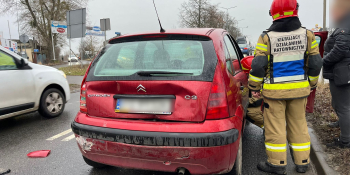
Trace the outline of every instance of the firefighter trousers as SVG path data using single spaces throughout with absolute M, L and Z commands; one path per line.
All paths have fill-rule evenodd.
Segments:
M 261 106 L 257 107 L 248 107 L 247 112 L 247 120 L 257 126 L 261 128 L 265 127 L 264 126 L 263 119 L 263 113 L 261 109 Z
M 263 100 L 262 98 L 257 98 L 253 97 L 249 99 L 249 105 L 247 111 L 247 117 L 246 117 L 248 121 L 261 128 L 265 127 L 264 126 L 263 121 L 263 114 L 262 110 Z
M 290 151 L 294 162 L 297 165 L 304 165 L 309 164 L 310 146 L 310 137 L 308 133 L 308 129 L 306 120 L 305 115 L 307 100 L 307 98 L 288 100 L 274 100 L 264 98 L 264 115 L 265 137 L 265 143 L 266 151 L 268 158 L 268 162 L 274 165 L 281 166 L 287 165 L 287 140 L 290 147 Z

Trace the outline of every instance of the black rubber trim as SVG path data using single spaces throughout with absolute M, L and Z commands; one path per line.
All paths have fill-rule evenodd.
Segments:
M 117 94 L 112 97 L 115 99 L 175 99 L 177 98 L 173 95 L 119 95 Z
M 34 108 L 35 103 L 33 102 L 34 103 L 29 103 L 13 106 L 4 108 L 0 108 L 0 116 L 3 115 L 4 115 L 20 111 L 32 108 Z
M 180 133 L 158 132 L 138 131 L 124 130 L 108 128 L 99 127 L 87 125 L 80 124 L 74 121 L 73 121 L 71 125 L 73 132 L 78 135 L 89 138 L 108 141 L 129 144 L 135 145 L 154 146 L 163 146 L 186 147 L 207 147 L 222 146 L 230 144 L 235 142 L 238 138 L 239 132 L 237 129 L 233 129 L 226 131 L 222 132 L 210 133 Z

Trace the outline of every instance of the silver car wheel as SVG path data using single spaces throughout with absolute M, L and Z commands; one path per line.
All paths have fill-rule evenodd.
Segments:
M 59 93 L 55 92 L 53 92 L 49 94 L 46 98 L 46 106 L 48 111 L 53 114 L 59 113 L 62 109 L 63 105 L 63 100 Z

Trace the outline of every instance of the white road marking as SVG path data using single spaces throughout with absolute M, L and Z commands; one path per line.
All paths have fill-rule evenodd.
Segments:
M 70 129 L 67 130 L 58 134 L 47 139 L 45 140 L 51 141 L 65 135 L 69 134 L 69 133 L 73 131 Z
M 65 138 L 60 141 L 69 141 L 75 138 L 75 135 L 73 133 L 72 135 Z

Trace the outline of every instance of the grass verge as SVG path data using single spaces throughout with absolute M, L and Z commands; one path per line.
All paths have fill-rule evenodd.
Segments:
M 63 71 L 67 76 L 84 76 L 86 71 L 88 67 L 88 65 L 82 65 L 84 66 L 78 65 L 73 65 L 75 66 L 71 66 L 59 68 L 59 70 Z
M 328 123 L 334 122 L 338 120 L 337 116 L 331 105 L 331 96 L 329 88 L 329 84 L 322 84 L 317 88 L 316 92 L 314 114 L 307 114 L 307 119 L 312 128 L 316 131 L 320 141 L 324 144 L 332 142 L 334 137 L 339 137 L 340 133 L 340 128 L 332 128 L 328 127 Z M 350 171 L 350 149 L 328 149 L 324 146 L 325 150 L 328 155 L 328 159 L 327 161 L 330 166 L 341 174 L 344 175 L 348 175 Z

